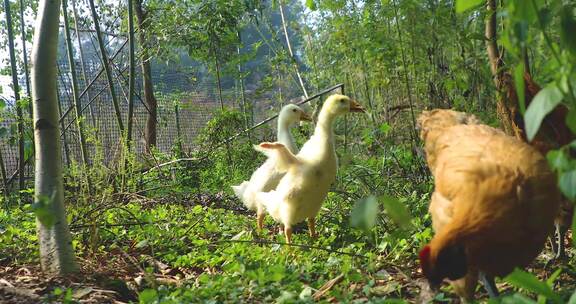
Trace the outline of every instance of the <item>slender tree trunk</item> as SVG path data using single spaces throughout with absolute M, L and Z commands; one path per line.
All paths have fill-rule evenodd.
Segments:
M 24 16 L 24 0 L 19 0 L 20 8 L 19 13 L 20 20 L 21 38 L 23 57 L 23 68 L 25 76 L 27 97 L 31 97 L 30 86 L 28 67 L 28 62 L 26 44 L 26 34 Z M 29 107 L 29 113 L 31 119 L 32 117 L 32 105 L 30 102 Z
M 507 134 L 515 136 L 522 140 L 523 136 L 520 128 L 514 124 L 513 118 L 518 110 L 515 104 L 506 96 L 506 92 L 511 90 L 508 88 L 513 88 L 512 78 L 508 73 L 504 73 L 503 68 L 503 63 L 498 49 L 497 40 L 497 16 L 496 0 L 487 0 L 487 11 L 488 17 L 486 20 L 485 32 L 486 40 L 486 45 L 490 66 L 494 81 L 495 86 L 497 90 L 497 107 L 496 112 L 504 130 Z
M 156 146 L 157 140 L 157 132 L 156 128 L 157 116 L 157 101 L 154 95 L 153 81 L 152 81 L 150 57 L 148 52 L 149 42 L 146 37 L 147 19 L 147 14 L 142 7 L 142 0 L 134 0 L 134 9 L 136 14 L 139 30 L 140 47 L 142 55 L 141 63 L 143 82 L 144 98 L 148 108 L 148 114 L 145 132 L 146 150 L 149 154 L 152 146 Z
M 64 147 L 64 157 L 66 161 L 67 166 L 70 166 L 71 159 L 70 156 L 70 151 L 68 146 L 68 142 L 67 140 L 65 123 L 63 119 L 59 120 L 60 124 L 61 131 L 61 135 Z M 61 117 L 62 113 L 62 109 L 60 96 L 57 90 L 57 94 L 56 99 L 57 97 L 58 116 Z
M 0 172 L 2 180 L 3 192 L 6 199 L 8 198 L 9 193 L 7 176 L 3 158 L 3 154 L 1 148 L 0 151 Z
M 413 105 L 412 98 L 411 88 L 409 79 L 408 74 L 408 69 L 407 65 L 405 52 L 402 39 L 402 35 L 399 24 L 398 6 L 395 0 L 391 0 L 394 6 L 395 20 L 400 46 L 402 62 L 404 67 L 404 74 L 408 100 L 409 101 L 412 124 L 413 127 L 410 134 L 414 142 L 418 137 L 416 134 L 416 122 Z
M 241 104 L 243 115 L 245 128 L 247 129 L 251 126 L 248 120 L 247 106 L 248 106 L 246 101 L 244 89 L 244 79 L 243 75 L 242 64 L 239 62 L 237 66 L 238 73 L 239 77 L 240 94 L 241 100 Z M 241 35 L 240 31 L 237 31 L 237 35 L 239 40 L 239 43 L 237 47 L 237 53 L 239 57 L 241 54 L 240 43 L 241 45 Z M 250 142 L 252 142 L 252 131 L 248 131 L 248 137 Z
M 180 119 L 179 111 L 179 107 L 178 103 L 174 103 L 175 120 L 177 135 L 177 142 L 176 140 L 178 151 L 178 157 L 182 157 L 183 155 L 183 149 L 181 132 Z
M 58 31 L 60 0 L 42 0 L 39 5 L 31 59 L 32 63 L 32 75 L 31 79 L 32 89 L 36 153 L 35 188 L 35 200 L 41 204 L 48 216 L 37 218 L 38 236 L 40 247 L 40 260 L 43 271 L 51 274 L 60 275 L 75 272 L 79 269 L 76 263 L 64 207 L 64 194 L 62 174 L 61 142 L 58 125 L 56 69 L 55 63 L 57 59 Z
M 80 60 L 84 85 L 87 88 L 89 80 L 86 71 L 86 64 L 85 64 L 83 48 L 78 22 L 78 17 L 76 5 L 76 0 L 72 0 L 71 3 L 72 3 L 74 22 L 75 29 L 78 46 Z M 93 105 L 90 102 L 89 106 L 90 116 L 92 123 L 93 128 L 97 129 L 96 117 L 94 113 Z M 86 94 L 88 100 L 91 100 L 90 90 L 87 90 Z M 97 131 L 96 134 L 97 137 Z
M 214 47 L 212 43 L 212 52 L 214 57 L 215 65 L 217 80 L 217 84 L 219 101 L 221 106 L 221 110 L 223 111 L 225 110 L 222 93 L 222 90 L 220 74 L 220 67 L 218 58 Z M 233 166 L 233 162 L 232 155 L 230 149 L 231 149 L 230 144 L 229 142 L 226 142 L 226 150 L 229 163 L 231 167 Z
M 129 72 L 128 105 L 128 118 L 127 135 L 126 134 L 128 149 L 130 152 L 130 146 L 132 138 L 133 116 L 134 102 L 135 80 L 135 47 L 134 34 L 133 11 L 133 4 L 132 0 L 128 0 L 128 27 L 129 33 L 128 37 L 129 41 Z
M 279 6 L 281 18 L 284 34 L 289 52 L 291 62 L 292 62 L 294 68 L 298 79 L 299 85 L 300 85 L 304 95 L 307 99 L 309 95 L 307 91 L 303 80 L 299 71 L 298 64 L 295 57 L 294 56 L 291 45 L 287 29 L 282 1 L 280 1 Z
M 18 143 L 18 161 L 19 183 L 19 190 L 23 190 L 25 187 L 25 171 L 24 148 L 24 125 L 22 109 L 18 102 L 20 99 L 18 77 L 14 45 L 14 38 L 10 8 L 10 0 L 4 0 L 6 24 L 7 24 L 8 40 L 9 53 L 11 66 L 11 71 L 14 94 L 17 117 Z
M 92 194 L 93 192 L 91 179 L 88 171 L 89 163 L 89 158 L 86 144 L 84 123 L 82 115 L 82 111 L 81 102 L 78 96 L 79 89 L 76 72 L 76 68 L 74 58 L 72 42 L 71 42 L 67 8 L 67 0 L 62 0 L 62 8 L 64 23 L 66 45 L 67 49 L 67 53 L 72 82 L 72 94 L 76 115 L 76 121 L 78 129 L 78 137 L 80 144 L 81 155 L 85 173 L 86 180 L 88 188 L 88 193 Z
M 124 134 L 124 127 L 121 114 L 119 105 L 116 94 L 111 71 L 108 60 L 109 61 L 106 49 L 105 48 L 101 33 L 97 14 L 94 2 L 94 0 L 88 0 L 95 29 L 99 47 L 101 58 L 102 63 L 106 76 L 116 116 L 120 134 Z

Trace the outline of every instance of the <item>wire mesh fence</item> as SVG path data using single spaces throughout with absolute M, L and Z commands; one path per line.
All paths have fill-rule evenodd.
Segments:
M 193 81 L 189 73 L 178 71 L 165 71 L 158 73 L 152 72 L 158 101 L 157 130 L 157 149 L 162 152 L 169 152 L 177 141 L 178 134 L 175 104 L 179 105 L 178 116 L 183 151 L 192 151 L 195 147 L 195 139 L 200 131 L 210 119 L 215 111 L 220 109 L 217 87 L 215 81 Z M 101 161 L 107 164 L 116 161 L 121 147 L 121 136 L 109 88 L 100 63 L 97 58 L 92 58 L 84 63 L 84 72 L 78 59 L 76 65 L 80 91 L 86 91 L 80 98 L 83 118 L 88 137 L 88 152 L 91 162 Z M 67 164 L 81 161 L 81 153 L 73 97 L 71 77 L 68 62 L 63 57 L 58 63 L 58 95 L 61 119 L 60 123 L 63 155 L 63 161 Z M 141 156 L 145 150 L 144 132 L 149 109 L 144 105 L 140 69 L 137 70 L 133 124 L 133 143 L 136 154 Z M 124 124 L 126 124 L 128 111 L 127 84 L 128 80 L 127 51 L 120 49 L 117 56 L 113 56 L 110 62 L 114 76 L 114 84 Z M 243 93 L 252 106 L 254 121 L 260 121 L 276 111 L 280 107 L 282 102 L 274 102 L 273 92 L 257 92 L 247 89 Z M 3 140 L 0 148 L 9 182 L 14 181 L 18 174 L 18 146 Z M 239 108 L 240 93 L 236 84 L 224 88 L 222 96 L 226 108 Z M 26 177 L 31 178 L 33 171 L 33 155 L 27 153 Z M 6 127 L 14 124 L 14 119 L 7 118 L 0 123 Z M 285 92 L 282 98 L 285 102 L 294 96 L 287 96 Z

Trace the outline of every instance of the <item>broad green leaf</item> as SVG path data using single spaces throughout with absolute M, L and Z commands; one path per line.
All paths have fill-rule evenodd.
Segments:
M 511 274 L 504 278 L 504 280 L 515 286 L 537 294 L 542 295 L 556 302 L 561 302 L 560 298 L 546 283 L 539 281 L 537 277 L 527 272 L 523 271 L 519 269 L 515 269 Z
M 576 169 L 567 172 L 563 172 L 560 176 L 558 183 L 561 190 L 564 195 L 569 199 L 574 202 L 576 199 Z
M 51 197 L 43 196 L 38 196 L 35 202 L 31 206 L 32 210 L 41 224 L 47 227 L 52 227 L 54 224 L 56 219 L 52 209 L 52 204 L 55 198 L 55 191 Z
M 389 196 L 381 196 L 380 199 L 382 202 L 387 213 L 394 222 L 404 229 L 408 229 L 412 227 L 412 218 L 405 205 L 397 199 Z
M 525 68 L 523 62 L 520 62 L 514 69 L 514 81 L 520 109 L 520 110 L 523 116 L 524 115 L 526 110 L 525 105 L 525 89 L 524 72 Z
M 552 150 L 547 153 L 546 157 L 548 161 L 548 162 L 553 169 L 558 171 L 562 171 L 569 167 L 570 165 L 570 160 L 564 152 L 563 150 Z
M 139 303 L 141 304 L 150 303 L 154 303 L 158 300 L 158 296 L 156 290 L 152 289 L 145 289 L 147 290 L 143 290 L 139 295 Z
M 369 197 L 358 200 L 353 208 L 350 218 L 350 222 L 351 226 L 364 230 L 369 230 L 375 225 L 378 213 L 378 202 L 375 196 L 369 196 Z
M 0 110 L 4 109 L 6 104 L 4 99 L 2 98 L 0 98 Z M 0 94 L 2 94 L 2 88 L 0 85 Z
M 4 127 L 0 127 L 0 138 L 6 137 L 5 136 L 8 134 L 8 130 Z
M 316 4 L 314 0 L 306 0 L 306 4 L 307 8 L 313 11 L 316 10 Z
M 536 304 L 537 302 L 521 294 L 517 293 L 512 296 L 505 296 L 501 301 L 497 301 L 494 303 L 509 304 Z
M 568 304 L 576 304 L 576 289 L 570 298 Z M 575 221 L 576 223 L 576 220 Z
M 139 242 L 135 245 L 135 248 L 142 248 L 147 247 L 149 243 L 148 240 L 145 239 Z
M 525 121 L 528 141 L 531 141 L 536 134 L 545 116 L 555 108 L 561 101 L 563 97 L 562 93 L 555 84 L 551 84 L 539 92 L 534 98 L 525 113 Z
M 456 3 L 456 11 L 457 13 L 461 13 L 485 3 L 485 1 L 483 0 L 457 0 Z

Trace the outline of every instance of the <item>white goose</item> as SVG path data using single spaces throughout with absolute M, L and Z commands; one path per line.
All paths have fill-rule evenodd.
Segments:
M 338 167 L 333 127 L 334 122 L 336 118 L 349 112 L 364 112 L 362 106 L 347 96 L 335 94 L 330 96 L 325 102 L 320 112 L 314 134 L 304 145 L 299 153 L 295 155 L 283 143 L 262 143 L 254 148 L 265 154 L 271 159 L 275 159 L 277 172 L 287 172 L 282 178 L 274 191 L 263 191 L 256 194 L 257 203 L 265 206 L 267 212 L 277 221 L 284 225 L 284 231 L 287 243 L 291 243 L 292 226 L 308 218 L 309 233 L 311 237 L 316 237 L 315 226 L 315 217 L 319 211 L 322 203 L 326 196 L 330 186 L 335 179 Z
M 243 181 L 240 185 L 232 186 L 232 188 L 237 197 L 241 200 L 248 209 L 257 211 L 257 225 L 259 229 L 263 229 L 263 222 L 265 214 L 264 207 L 256 201 L 255 194 L 259 192 L 267 192 L 275 189 L 284 174 L 276 170 L 276 159 L 272 157 L 267 159 L 252 175 L 249 181 Z M 295 141 L 289 130 L 302 120 L 311 122 L 311 118 L 299 106 L 292 104 L 288 104 L 281 109 L 278 117 L 277 140 L 284 145 L 293 153 L 297 153 L 298 151 Z

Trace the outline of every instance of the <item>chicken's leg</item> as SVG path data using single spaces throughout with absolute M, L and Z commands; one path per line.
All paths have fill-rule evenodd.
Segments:
M 258 229 L 260 232 L 263 228 L 265 214 L 263 213 L 258 213 L 257 216 L 257 223 Z
M 482 272 L 480 272 L 480 277 L 484 286 L 490 297 L 491 298 L 497 298 L 499 295 L 499 293 L 496 285 L 493 276 L 489 276 Z
M 286 242 L 287 244 L 291 244 L 292 228 L 287 225 L 285 225 L 284 229 L 285 239 L 286 237 Z
M 565 247 L 564 242 L 565 234 L 566 230 L 560 225 L 562 224 L 556 224 L 555 239 L 556 237 L 555 241 L 557 242 L 557 246 L 556 248 L 557 250 L 555 258 L 558 260 L 563 259 L 565 256 Z
M 317 238 L 317 234 L 315 228 L 315 218 L 311 217 L 312 218 L 308 218 L 308 222 L 309 234 L 311 238 Z

